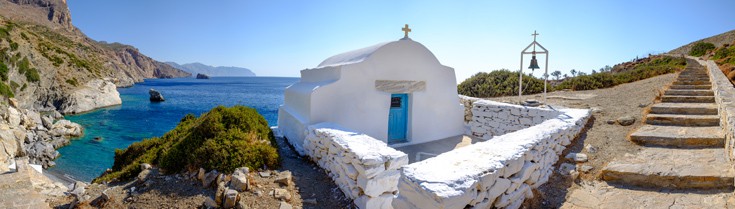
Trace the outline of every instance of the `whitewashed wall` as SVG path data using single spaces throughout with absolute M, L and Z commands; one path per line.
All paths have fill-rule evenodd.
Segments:
M 716 103 L 718 104 L 719 112 L 721 119 L 720 126 L 723 127 L 726 134 L 726 147 L 725 147 L 729 154 L 728 156 L 731 160 L 735 160 L 735 88 L 726 76 L 722 72 L 714 61 L 708 60 L 710 61 L 699 61 L 703 66 L 707 67 L 711 81 Z
M 560 112 L 552 109 L 533 107 L 528 107 L 486 100 L 478 100 L 472 103 L 472 118 L 469 122 L 471 133 L 474 136 L 486 139 L 527 128 L 541 123 L 546 120 L 557 117 Z
M 401 175 L 399 169 L 408 163 L 408 158 L 406 154 L 389 147 L 383 142 L 372 137 L 349 130 L 330 123 L 321 123 L 308 127 L 308 134 L 304 142 L 303 147 L 308 156 L 321 167 L 328 171 L 329 175 L 343 192 L 361 209 L 367 209 L 390 208 L 395 195 L 398 190 L 397 185 Z
M 581 131 L 591 115 L 589 110 L 569 109 L 562 109 L 557 116 L 525 129 L 495 137 L 490 140 L 454 150 L 423 161 L 404 166 L 398 188 L 400 192 L 397 198 L 393 200 L 393 208 L 451 209 L 456 208 L 519 208 L 525 199 L 533 196 L 532 189 L 537 188 L 548 180 L 561 153 Z M 487 106 L 494 103 L 482 103 L 478 106 Z

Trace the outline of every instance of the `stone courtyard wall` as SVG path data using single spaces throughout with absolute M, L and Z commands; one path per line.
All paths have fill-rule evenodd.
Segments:
M 398 191 L 397 185 L 401 175 L 399 169 L 409 162 L 407 155 L 390 147 L 385 143 L 369 136 L 329 123 L 321 123 L 308 127 L 308 134 L 304 142 L 303 147 L 307 155 L 322 168 L 328 171 L 329 175 L 347 197 L 353 199 L 355 204 L 361 209 L 390 208 L 395 195 Z
M 460 102 L 464 107 L 464 120 L 465 124 L 469 124 L 472 119 L 473 116 L 472 111 L 473 103 L 482 99 L 461 95 L 459 95 L 460 101 Z
M 472 111 L 471 109 L 472 118 L 469 122 L 470 130 L 472 135 L 478 137 L 485 139 L 489 139 L 493 137 L 531 127 L 541 123 L 549 119 L 556 118 L 560 113 L 559 111 L 547 108 L 529 107 L 504 103 L 485 100 L 479 100 L 472 103 Z
M 522 130 L 495 137 L 489 140 L 450 151 L 429 159 L 408 165 L 403 167 L 402 174 L 398 187 L 399 191 L 398 197 L 393 200 L 393 208 L 451 209 L 474 208 L 519 208 L 525 199 L 533 197 L 532 190 L 547 182 L 559 157 L 572 140 L 577 137 L 590 117 L 590 111 L 577 109 L 561 109 L 557 115 L 534 109 L 516 107 L 512 108 L 492 102 L 478 101 L 474 106 L 483 111 L 474 111 L 475 117 L 492 117 L 500 112 L 523 109 L 536 113 L 554 117 Z M 483 122 L 479 128 L 493 130 L 497 127 L 488 127 Z M 503 109 L 497 111 L 492 108 Z M 485 108 L 494 112 L 485 111 Z
M 721 117 L 720 125 L 724 130 L 726 134 L 726 149 L 729 155 L 729 159 L 735 160 L 735 88 L 733 85 L 722 72 L 714 61 L 703 61 L 699 60 L 700 64 L 706 66 L 709 72 L 716 102 L 718 104 L 719 114 Z

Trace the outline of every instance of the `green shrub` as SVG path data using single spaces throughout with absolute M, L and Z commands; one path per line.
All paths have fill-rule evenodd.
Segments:
M 72 78 L 74 79 L 67 79 L 66 82 L 67 83 L 76 87 L 77 85 L 78 87 L 78 82 L 76 78 Z
M 608 72 L 589 75 L 583 75 L 566 79 L 555 87 L 556 90 L 566 89 L 577 90 L 590 90 L 602 88 L 608 88 L 617 85 L 645 79 L 660 75 L 676 72 L 678 70 L 683 69 L 686 65 L 686 59 L 678 57 L 676 58 L 667 56 L 654 58 L 647 62 L 644 62 L 636 65 L 633 70 L 619 73 L 612 73 Z
M 719 48 L 715 51 L 715 55 L 712 58 L 715 60 L 717 60 L 729 57 L 730 56 L 735 56 L 735 46 L 731 46 L 727 47 L 723 47 Z
M 21 88 L 20 90 L 23 91 L 27 88 L 27 84 L 25 83 L 24 83 Z
M 486 98 L 488 97 L 509 96 L 518 94 L 518 78 L 519 74 L 516 72 L 512 72 L 506 69 L 502 69 L 487 73 L 483 72 L 478 73 L 467 79 L 458 85 L 458 93 L 466 96 Z M 544 81 L 524 74 L 523 77 L 523 94 L 533 94 L 543 92 Z
M 31 68 L 25 72 L 25 76 L 27 80 L 27 81 L 32 82 L 37 82 L 40 80 L 40 76 L 36 68 Z
M 1 95 L 5 97 L 10 98 L 14 97 L 14 95 L 10 87 L 3 82 L 0 82 L 0 95 Z
M 26 71 L 30 70 L 30 63 L 27 57 L 23 57 L 23 59 L 17 64 L 19 73 L 21 74 L 25 74 L 26 72 Z
M 0 79 L 3 81 L 7 81 L 8 79 L 9 70 L 7 66 L 2 62 L 0 62 Z
M 19 46 L 16 42 L 10 41 L 10 45 L 11 51 L 15 51 L 17 50 Z
M 715 49 L 715 48 L 714 44 L 705 42 L 696 42 L 690 51 L 689 54 L 691 56 L 702 56 L 709 52 L 711 50 Z
M 20 85 L 14 81 L 10 81 L 10 86 L 13 91 L 14 91 L 20 87 Z
M 115 150 L 114 163 L 112 167 L 113 172 L 99 177 L 93 182 L 109 181 L 115 179 L 122 180 L 132 178 L 140 172 L 139 163 L 152 163 L 170 172 L 176 172 L 186 169 L 196 169 L 200 167 L 210 170 L 217 170 L 221 172 L 233 172 L 236 168 L 246 166 L 251 168 L 272 167 L 279 167 L 279 158 L 274 137 L 265 119 L 254 109 L 242 106 L 236 106 L 229 108 L 218 106 L 198 118 L 190 114 L 185 116 L 175 128 L 167 133 L 162 137 L 155 137 L 131 144 L 126 150 Z

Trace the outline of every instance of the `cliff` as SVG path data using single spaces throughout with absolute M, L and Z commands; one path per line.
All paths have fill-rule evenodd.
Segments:
M 174 68 L 188 72 L 194 75 L 199 74 L 205 74 L 212 77 L 245 77 L 255 76 L 257 75 L 247 68 L 236 67 L 232 67 L 220 66 L 216 67 L 207 65 L 200 63 L 191 63 L 179 65 L 178 63 L 172 62 L 166 62 L 166 64 Z
M 174 68 L 144 55 L 134 47 L 118 43 L 98 42 L 87 37 L 71 24 L 71 16 L 64 0 L 0 0 L 0 72 L 2 79 L 0 83 L 0 95 L 7 97 L 16 97 L 21 108 L 44 110 L 57 110 L 66 114 L 74 114 L 101 107 L 120 104 L 120 98 L 115 87 L 128 87 L 147 78 L 163 78 L 188 77 L 192 74 Z

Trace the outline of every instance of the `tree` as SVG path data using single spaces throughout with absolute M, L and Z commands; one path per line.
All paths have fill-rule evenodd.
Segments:
M 572 77 L 576 77 L 577 71 L 574 69 L 573 68 L 570 72 L 572 75 Z
M 596 74 L 597 72 L 597 71 L 593 69 L 591 72 L 591 74 Z
M 562 73 L 561 72 L 557 70 L 557 71 L 552 72 L 551 75 L 555 77 L 557 81 L 558 80 L 559 80 Z
M 607 72 L 611 72 L 612 68 L 611 66 L 607 65 L 604 67 L 604 71 Z
M 583 76 L 588 75 L 584 72 L 580 71 L 581 72 L 577 72 L 578 77 L 579 76 Z
M 569 77 L 567 76 L 569 75 L 565 74 L 563 76 L 565 79 Z

